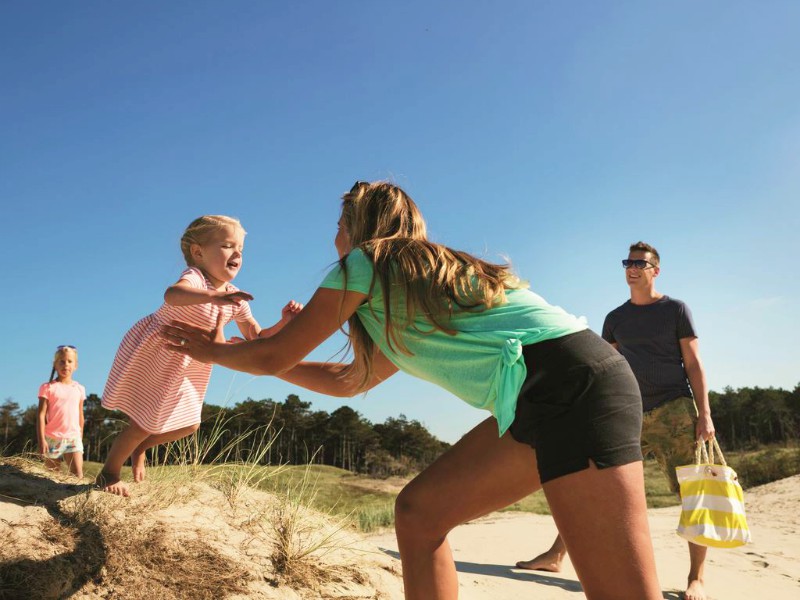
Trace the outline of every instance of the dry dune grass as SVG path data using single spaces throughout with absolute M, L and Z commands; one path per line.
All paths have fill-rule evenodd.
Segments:
M 349 528 L 347 521 L 307 509 L 304 495 L 313 494 L 313 489 L 293 489 L 282 495 L 269 494 L 243 485 L 240 478 L 217 478 L 214 483 L 184 476 L 159 477 L 155 468 L 151 480 L 137 485 L 131 498 L 123 499 L 93 490 L 88 484 L 76 485 L 64 477 L 46 471 L 33 461 L 21 457 L 0 459 L 0 564 L 0 598 L 124 598 L 128 599 L 293 598 L 402 598 L 401 583 L 393 560 L 370 546 Z

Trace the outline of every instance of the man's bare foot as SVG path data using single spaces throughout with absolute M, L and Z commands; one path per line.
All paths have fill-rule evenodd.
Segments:
M 526 561 L 520 561 L 516 563 L 516 568 L 523 569 L 544 571 L 557 573 L 561 571 L 561 564 L 563 560 L 563 556 L 557 553 L 545 552 L 530 560 Z
M 146 453 L 137 449 L 131 455 L 131 463 L 134 482 L 138 483 L 142 482 L 145 478 Z
M 128 485 L 121 481 L 120 476 L 116 474 L 101 472 L 97 477 L 95 481 L 95 486 L 103 491 L 127 498 L 129 495 Z
M 702 581 L 696 579 L 691 581 L 690 581 L 686 591 L 684 595 L 685 600 L 706 600 L 707 597 L 705 593 L 704 587 Z

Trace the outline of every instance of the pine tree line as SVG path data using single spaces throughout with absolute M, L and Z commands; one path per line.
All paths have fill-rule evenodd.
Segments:
M 404 414 L 374 425 L 347 405 L 330 412 L 312 410 L 311 405 L 292 393 L 282 402 L 248 399 L 230 408 L 204 404 L 200 434 L 208 434 L 216 423 L 224 423 L 224 430 L 216 444 L 218 453 L 232 440 L 263 427 L 273 443 L 263 460 L 264 464 L 305 464 L 309 462 L 328 465 L 375 476 L 404 475 L 426 467 L 450 445 L 435 438 L 418 420 L 408 420 Z M 735 390 L 731 388 L 709 394 L 717 434 L 726 450 L 744 450 L 766 445 L 797 443 L 800 439 L 800 384 L 791 391 L 775 388 L 746 387 Z M 89 394 L 84 407 L 85 420 L 84 443 L 86 460 L 102 462 L 116 434 L 125 425 L 121 414 L 104 409 L 97 394 Z M 8 455 L 35 449 L 37 408 L 33 406 L 23 410 L 9 397 L 0 407 L 0 453 Z M 247 440 L 233 453 L 245 459 L 250 450 Z
M 199 435 L 207 435 L 221 424 L 222 430 L 206 460 L 211 461 L 234 440 L 245 439 L 233 448 L 233 456 L 247 459 L 254 438 L 245 434 L 258 431 L 272 441 L 263 464 L 323 464 L 380 477 L 407 474 L 424 468 L 450 446 L 430 433 L 422 424 L 403 415 L 388 418 L 384 423 L 373 424 L 350 407 L 344 405 L 331 413 L 311 410 L 311 405 L 292 393 L 282 402 L 248 399 L 229 408 L 207 404 L 203 405 L 202 420 Z M 103 462 L 116 435 L 125 424 L 123 414 L 102 408 L 98 395 L 90 393 L 84 405 L 84 459 L 92 461 Z M 37 409 L 35 405 L 21 411 L 18 404 L 9 398 L 0 407 L 1 453 L 6 455 L 35 450 Z

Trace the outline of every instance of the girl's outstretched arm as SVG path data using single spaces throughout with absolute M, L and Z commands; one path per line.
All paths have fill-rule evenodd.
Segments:
M 252 316 L 246 321 L 236 323 L 240 331 L 244 337 L 244 339 L 236 337 L 230 339 L 229 342 L 238 342 L 255 339 L 258 337 L 270 337 L 279 331 L 303 309 L 303 304 L 295 301 L 291 300 L 282 308 L 280 320 L 270 327 L 266 328 L 261 328 L 257 320 Z
M 304 309 L 280 331 L 273 336 L 234 344 L 226 344 L 219 327 L 211 331 L 204 330 L 182 322 L 175 322 L 170 326 L 164 326 L 163 333 L 170 350 L 190 356 L 198 361 L 218 364 L 236 370 L 258 375 L 281 375 L 295 367 L 306 356 L 339 328 L 368 296 L 358 292 L 319 288 Z
M 258 337 L 268 338 L 276 334 L 301 312 L 303 308 L 303 304 L 292 300 L 283 307 L 281 313 L 281 319 L 270 327 L 262 329 L 258 332 Z
M 186 306 L 200 304 L 211 303 L 220 306 L 235 304 L 239 303 L 243 300 L 252 301 L 254 297 L 250 294 L 241 290 L 235 292 L 208 290 L 194 287 L 186 280 L 180 280 L 165 290 L 164 298 L 165 302 L 173 306 Z

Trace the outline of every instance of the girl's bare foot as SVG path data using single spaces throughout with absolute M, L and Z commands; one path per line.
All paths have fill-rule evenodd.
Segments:
M 139 451 L 137 448 L 131 455 L 131 463 L 134 482 L 138 483 L 143 481 L 145 477 L 146 455 L 145 451 Z
M 129 495 L 128 485 L 121 481 L 119 474 L 101 472 L 97 477 L 95 481 L 95 486 L 103 491 L 127 498 Z
M 557 573 L 561 571 L 561 564 L 564 557 L 556 553 L 546 552 L 528 561 L 520 561 L 516 563 L 516 568 L 523 569 L 544 571 Z

